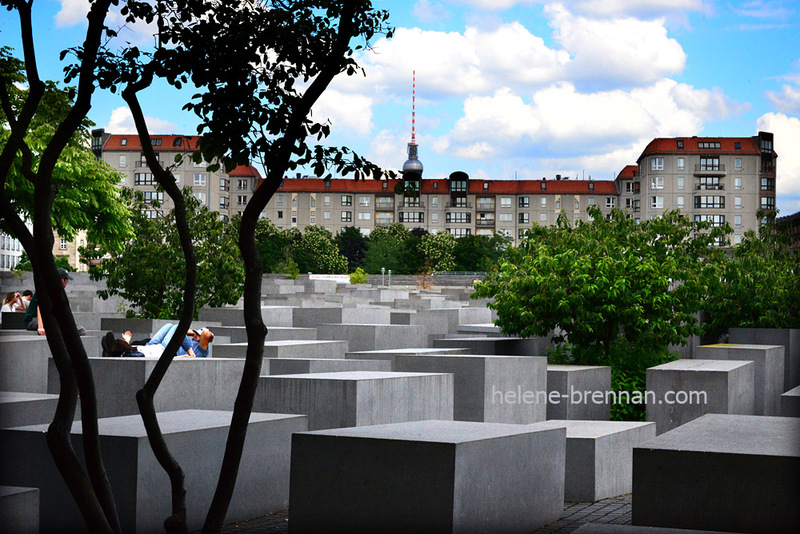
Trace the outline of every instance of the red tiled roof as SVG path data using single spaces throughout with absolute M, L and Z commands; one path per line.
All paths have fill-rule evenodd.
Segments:
M 195 150 L 199 136 L 173 135 L 169 135 L 151 134 L 151 140 L 160 139 L 162 144 L 153 146 L 155 151 L 191 151 Z M 130 151 L 141 150 L 142 146 L 138 135 L 134 134 L 111 134 L 103 147 L 103 150 L 116 151 Z M 180 145 L 175 144 L 180 140 Z M 123 140 L 125 140 L 125 144 L 123 146 Z
M 255 177 L 260 180 L 262 178 L 258 169 L 250 165 L 239 165 L 227 174 L 228 176 L 235 177 Z
M 636 162 L 649 155 L 664 154 L 745 154 L 756 155 L 760 154 L 760 149 L 755 139 L 750 137 L 740 138 L 712 137 L 679 137 L 675 138 L 656 138 L 649 143 Z M 702 142 L 720 142 L 720 148 L 699 148 L 698 144 Z M 683 141 L 683 149 L 678 148 L 678 141 Z M 737 149 L 734 143 L 739 143 L 741 148 Z
M 617 176 L 617 179 L 627 180 L 628 179 L 633 179 L 637 177 L 638 173 L 638 165 L 627 165 L 621 170 Z
M 469 180 L 469 194 L 526 194 L 617 194 L 616 184 L 612 181 L 550 180 Z M 330 187 L 326 188 L 323 179 L 307 178 L 300 179 L 285 179 L 282 187 L 278 190 L 292 192 L 326 192 L 379 193 L 383 192 L 394 193 L 395 185 L 401 180 L 376 180 L 330 179 Z M 430 180 L 422 179 L 422 194 L 449 194 L 449 180 L 444 179 Z M 383 182 L 388 182 L 387 189 L 383 188 Z M 542 189 L 542 182 L 546 183 L 546 188 Z M 488 188 L 484 189 L 484 183 L 488 183 Z M 589 184 L 593 184 L 594 189 L 590 189 Z

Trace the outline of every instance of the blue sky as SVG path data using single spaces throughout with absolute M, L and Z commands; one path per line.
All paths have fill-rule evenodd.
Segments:
M 390 11 L 395 38 L 373 40 L 373 50 L 359 57 L 367 75 L 337 79 L 315 109 L 316 118 L 329 117 L 333 125 L 332 143 L 350 146 L 386 168 L 401 168 L 411 129 L 411 72 L 417 70 L 417 139 L 426 177 L 441 177 L 459 169 L 476 178 L 503 179 L 553 177 L 555 173 L 611 180 L 624 165 L 633 163 L 653 137 L 692 136 L 751 136 L 759 130 L 773 131 L 778 155 L 778 207 L 783 215 L 800 210 L 800 5 L 795 1 L 635 0 L 563 0 L 559 3 L 534 0 L 375 0 L 375 5 Z M 87 0 L 34 1 L 35 32 L 43 77 L 61 79 L 58 51 L 79 44 L 88 6 Z M 149 92 L 144 102 L 151 132 L 195 134 L 196 119 L 180 109 L 187 96 L 159 86 Z M 98 92 L 89 118 L 113 133 L 133 132 L 132 122 L 119 96 Z M 0 42 L 19 48 L 17 20 L 6 11 L 0 18 Z M 124 40 L 152 42 L 151 28 L 123 29 Z

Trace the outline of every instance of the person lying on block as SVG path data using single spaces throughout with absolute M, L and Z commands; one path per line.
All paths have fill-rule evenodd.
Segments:
M 122 356 L 131 357 L 141 356 L 154 357 L 160 357 L 169 342 L 177 329 L 177 325 L 166 323 L 150 340 L 131 341 L 132 334 L 129 330 L 122 334 L 122 339 L 115 339 L 113 332 L 108 332 L 101 341 L 103 348 L 103 356 L 110 357 L 118 357 Z M 214 335 L 209 328 L 189 329 L 177 352 L 177 357 L 187 357 L 191 358 L 198 357 L 204 358 L 209 356 L 209 344 L 213 341 Z

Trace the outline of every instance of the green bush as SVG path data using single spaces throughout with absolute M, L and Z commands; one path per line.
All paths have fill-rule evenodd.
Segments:
M 364 284 L 368 283 L 368 276 L 362 268 L 358 267 L 355 271 L 349 275 L 351 284 Z

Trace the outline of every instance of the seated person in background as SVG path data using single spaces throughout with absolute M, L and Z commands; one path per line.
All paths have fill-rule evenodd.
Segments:
M 0 312 L 4 312 L 25 311 L 28 300 L 24 299 L 20 293 L 11 291 L 13 292 L 9 292 L 3 302 L 2 308 L 0 308 Z
M 115 340 L 112 332 L 107 333 L 102 342 L 105 356 L 121 356 L 120 351 L 130 350 L 140 352 L 145 356 L 154 357 L 160 357 L 169 342 L 177 329 L 177 325 L 167 323 L 148 341 L 131 341 L 131 332 L 127 331 L 123 334 L 121 340 Z M 213 334 L 207 327 L 200 330 L 189 329 L 177 353 L 177 357 L 208 357 L 209 351 L 209 344 L 215 339 Z

